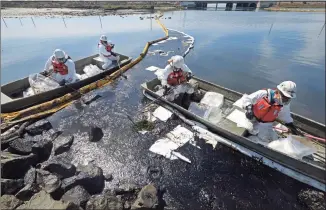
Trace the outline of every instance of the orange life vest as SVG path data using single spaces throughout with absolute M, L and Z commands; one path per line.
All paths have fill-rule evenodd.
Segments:
M 267 96 L 263 97 L 262 99 L 258 100 L 256 104 L 253 105 L 253 111 L 254 115 L 259 122 L 267 123 L 268 122 L 274 122 L 278 116 L 278 115 L 282 108 L 282 105 L 279 104 L 275 102 L 273 102 L 274 94 L 274 92 L 269 93 L 268 89 L 267 92 Z
M 186 82 L 186 78 L 182 69 L 177 70 L 179 71 L 174 71 L 169 74 L 167 79 L 167 83 L 172 86 L 175 86 L 180 84 Z
M 68 67 L 64 64 L 66 63 L 61 63 L 56 60 L 57 59 L 52 59 L 52 61 L 53 69 L 55 73 L 60 73 L 58 74 L 64 75 L 68 74 Z

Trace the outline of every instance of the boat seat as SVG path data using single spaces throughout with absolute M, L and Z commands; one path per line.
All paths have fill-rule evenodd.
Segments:
M 13 101 L 13 99 L 12 99 L 3 93 L 1 91 L 1 104 L 3 104 Z
M 247 130 L 246 129 L 242 127 L 238 127 L 236 122 L 227 118 L 230 115 L 234 112 L 236 113 L 233 113 L 238 115 L 239 112 L 237 111 L 243 112 L 242 110 L 235 107 L 233 107 L 231 111 L 229 113 L 225 118 L 226 119 L 221 120 L 217 125 L 218 126 L 235 134 L 241 136 L 245 136 L 247 134 Z M 232 118 L 238 118 L 242 116 L 238 116 Z
M 98 68 L 102 69 L 102 66 L 104 63 L 99 56 L 94 58 L 93 59 L 95 64 Z

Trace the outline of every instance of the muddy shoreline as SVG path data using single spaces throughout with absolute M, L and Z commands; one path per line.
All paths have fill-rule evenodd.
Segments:
M 1 10 L 1 16 L 4 17 L 10 18 L 19 17 L 38 16 L 47 17 L 60 17 L 64 16 L 65 17 L 70 16 L 68 17 L 75 16 L 102 16 L 117 15 L 119 16 L 124 15 L 143 14 L 147 14 L 152 12 L 152 10 L 145 10 L 147 9 L 139 10 L 116 10 L 94 9 L 84 9 L 54 8 L 39 8 L 41 9 L 33 8 L 7 8 Z

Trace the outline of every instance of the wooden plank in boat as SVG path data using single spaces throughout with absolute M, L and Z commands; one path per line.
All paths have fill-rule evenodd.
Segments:
M 13 101 L 11 98 L 1 92 L 1 104 L 3 104 Z

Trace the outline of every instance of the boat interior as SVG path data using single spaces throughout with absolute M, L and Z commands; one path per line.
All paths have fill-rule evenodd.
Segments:
M 17 99 L 20 99 L 24 97 L 23 92 L 30 87 L 28 76 L 24 78 L 20 79 L 1 86 L 1 104 L 7 103 Z M 91 64 L 95 65 L 99 68 L 102 69 L 103 62 L 101 60 L 97 53 L 96 55 L 91 56 L 75 61 L 76 71 L 76 73 L 80 75 L 85 74 L 84 69 L 84 67 Z M 120 65 L 127 61 L 130 58 L 124 55 L 119 54 L 120 58 Z M 117 66 L 118 66 L 118 62 L 113 62 L 107 71 Z M 78 81 L 74 83 L 77 87 L 79 86 L 75 83 L 80 83 L 82 82 Z
M 250 135 L 246 128 L 238 126 L 237 122 L 243 117 L 245 117 L 245 110 L 239 107 L 236 102 L 242 97 L 242 94 L 226 88 L 201 80 L 198 78 L 192 78 L 189 83 L 194 87 L 195 91 L 190 101 L 190 106 L 186 107 L 180 104 L 183 108 L 194 114 L 198 115 L 216 126 L 224 129 L 237 135 L 245 137 L 256 143 L 266 146 L 274 140 L 270 140 L 267 138 L 263 138 L 256 136 Z M 311 155 L 305 156 L 301 159 L 315 165 L 316 165 L 325 169 L 325 156 L 326 146 L 324 142 L 321 142 L 314 139 L 292 135 L 291 138 L 295 138 L 296 140 L 310 148 L 314 148 L 315 152 Z M 219 104 L 219 109 L 211 109 L 210 114 L 205 116 L 204 111 L 200 109 L 200 103 L 207 92 L 211 92 L 218 93 L 212 97 L 219 98 L 221 99 L 213 102 Z M 325 139 L 323 135 L 324 130 L 314 130 L 315 124 L 310 125 L 303 122 L 297 119 L 299 117 L 293 116 L 295 124 L 299 124 L 301 129 L 312 135 L 320 136 Z M 160 95 L 158 89 L 160 82 L 157 78 L 151 81 L 143 84 L 143 88 L 146 88 Z M 283 139 L 288 137 L 288 133 L 281 132 L 274 127 L 280 123 L 276 122 L 273 125 L 275 133 L 278 137 L 278 139 Z M 325 125 L 319 124 L 320 128 L 325 128 Z M 307 131 L 309 131 L 316 131 L 313 133 Z M 260 128 L 260 132 L 262 132 Z

